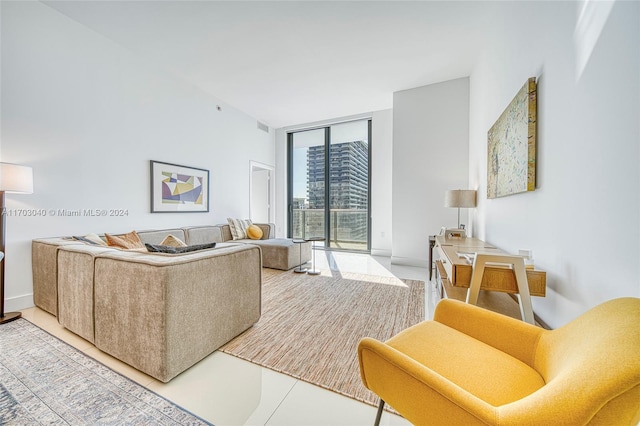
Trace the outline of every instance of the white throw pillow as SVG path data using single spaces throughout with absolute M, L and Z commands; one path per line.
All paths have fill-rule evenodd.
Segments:
M 107 246 L 107 243 L 95 233 L 90 233 L 86 235 L 83 237 L 90 241 L 95 243 L 96 245 Z
M 239 219 L 227 218 L 233 240 L 247 239 L 247 231 L 248 227 L 252 225 L 251 220 L 245 220 Z
M 163 239 L 163 240 L 160 244 L 161 246 L 180 247 L 185 247 L 188 245 L 178 238 L 170 234 Z

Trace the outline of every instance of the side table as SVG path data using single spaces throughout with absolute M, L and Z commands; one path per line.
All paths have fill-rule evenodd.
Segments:
M 318 275 L 321 273 L 320 271 L 315 269 L 315 242 L 318 241 L 323 241 L 326 239 L 323 237 L 310 237 L 312 238 L 307 238 L 306 241 L 308 241 L 312 242 L 312 250 L 313 254 L 312 259 L 312 268 L 306 272 L 310 275 Z
M 294 269 L 295 274 L 296 273 L 303 273 L 307 272 L 307 268 L 303 268 L 302 266 L 301 255 L 302 244 L 306 242 L 306 240 L 302 239 L 292 239 L 292 242 L 299 245 L 299 254 L 300 252 L 299 259 L 299 263 L 298 267 Z

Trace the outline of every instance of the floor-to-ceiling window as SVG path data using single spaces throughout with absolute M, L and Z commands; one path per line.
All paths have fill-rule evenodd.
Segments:
M 366 251 L 370 250 L 370 148 L 371 120 L 358 120 L 319 128 L 288 133 L 289 189 L 288 193 L 289 217 L 289 236 L 295 238 L 322 237 L 326 248 L 336 249 Z

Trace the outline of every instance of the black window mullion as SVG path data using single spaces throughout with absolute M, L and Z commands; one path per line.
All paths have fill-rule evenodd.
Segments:
M 287 133 L 287 155 L 288 159 L 287 164 L 287 177 L 288 175 L 287 184 L 287 216 L 288 220 L 287 229 L 287 234 L 288 238 L 293 238 L 293 133 Z
M 368 216 L 367 225 L 367 250 L 370 251 L 371 249 L 371 228 L 372 224 L 371 215 L 371 180 L 372 172 L 371 168 L 372 160 L 372 122 L 371 118 L 368 122 L 368 168 L 367 172 L 368 176 L 368 195 L 367 218 Z
M 330 157 L 330 128 L 328 125 L 325 129 L 325 247 L 330 248 L 330 228 L 331 230 L 330 221 Z

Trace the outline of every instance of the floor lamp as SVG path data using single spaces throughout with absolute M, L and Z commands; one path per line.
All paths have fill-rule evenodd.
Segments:
M 458 228 L 460 228 L 460 208 L 471 208 L 476 207 L 476 190 L 447 190 L 445 193 L 445 207 L 452 207 L 458 209 Z
M 5 264 L 6 260 L 5 247 L 5 240 L 6 218 L 7 214 L 5 206 L 5 193 L 17 193 L 28 194 L 33 193 L 33 175 L 32 168 L 30 167 L 6 163 L 0 163 L 0 210 L 1 214 L 0 237 L 0 252 L 4 253 L 0 261 L 0 324 L 12 321 L 21 317 L 21 312 L 13 312 L 5 313 L 4 309 L 5 295 Z

